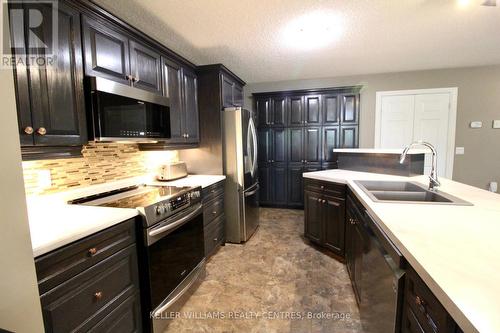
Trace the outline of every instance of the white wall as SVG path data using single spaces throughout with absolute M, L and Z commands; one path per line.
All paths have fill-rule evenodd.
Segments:
M 0 230 L 0 328 L 18 332 L 43 332 L 43 325 L 33 256 L 29 229 L 22 171 L 14 87 L 13 72 L 9 69 L 0 69 L 0 99 L 1 103 L 0 116 L 0 133 L 2 133 L 2 147 L 0 167 L 0 209 L 1 215 Z

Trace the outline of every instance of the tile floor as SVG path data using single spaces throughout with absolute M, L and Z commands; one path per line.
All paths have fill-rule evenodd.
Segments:
M 303 210 L 274 209 L 261 209 L 260 227 L 250 240 L 244 245 L 226 244 L 208 261 L 206 278 L 179 312 L 179 317 L 171 321 L 165 332 L 294 332 L 300 333 L 319 332 L 349 333 L 361 332 L 358 310 L 345 265 L 315 248 L 303 239 Z M 311 319 L 310 314 L 324 317 Z M 189 316 L 197 316 L 190 320 Z

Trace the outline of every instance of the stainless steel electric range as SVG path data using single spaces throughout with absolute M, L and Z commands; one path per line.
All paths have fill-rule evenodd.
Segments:
M 183 302 L 194 290 L 204 272 L 205 257 L 204 250 L 203 217 L 201 199 L 201 188 L 139 185 L 129 187 L 74 200 L 69 203 L 75 204 L 124 208 L 136 208 L 142 216 L 143 223 L 138 229 L 142 246 L 139 246 L 141 281 L 141 293 L 144 322 L 150 324 L 149 331 L 159 331 L 165 327 L 168 322 L 166 314 L 177 310 Z

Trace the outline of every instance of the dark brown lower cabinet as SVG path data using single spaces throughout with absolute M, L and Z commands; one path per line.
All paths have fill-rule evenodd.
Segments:
M 41 293 L 40 297 L 45 328 L 46 332 L 142 332 L 137 250 L 134 233 L 136 220 L 132 219 L 49 253 L 35 259 L 37 270 L 38 282 Z
M 321 203 L 322 197 L 321 193 L 310 191 L 305 191 L 304 197 L 305 199 L 305 207 L 304 211 L 305 221 L 305 228 L 304 233 L 305 237 L 316 243 L 321 243 L 322 239 L 322 227 L 323 223 L 321 207 Z
M 225 226 L 224 203 L 224 180 L 203 189 L 203 196 L 202 200 L 203 206 L 204 230 L 205 254 L 207 258 L 216 253 L 220 246 L 225 244 Z
M 408 267 L 406 274 L 403 308 L 402 328 L 401 329 L 402 333 L 460 333 L 462 331 L 439 301 L 417 274 L 412 267 Z
M 304 233 L 305 237 L 317 244 L 330 250 L 340 256 L 344 256 L 345 244 L 344 240 L 345 224 L 345 185 L 335 185 L 330 183 L 314 181 L 307 179 L 305 181 L 304 202 L 305 226 Z

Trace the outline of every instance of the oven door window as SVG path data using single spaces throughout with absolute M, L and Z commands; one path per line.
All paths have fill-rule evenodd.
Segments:
M 97 100 L 101 131 L 101 136 L 105 137 L 166 138 L 170 138 L 170 123 L 169 108 L 161 105 L 139 101 L 138 100 L 99 91 L 94 93 Z
M 148 247 L 150 267 L 151 299 L 152 310 L 157 307 L 201 261 L 204 257 L 204 245 L 203 216 L 201 213 L 169 234 Z

